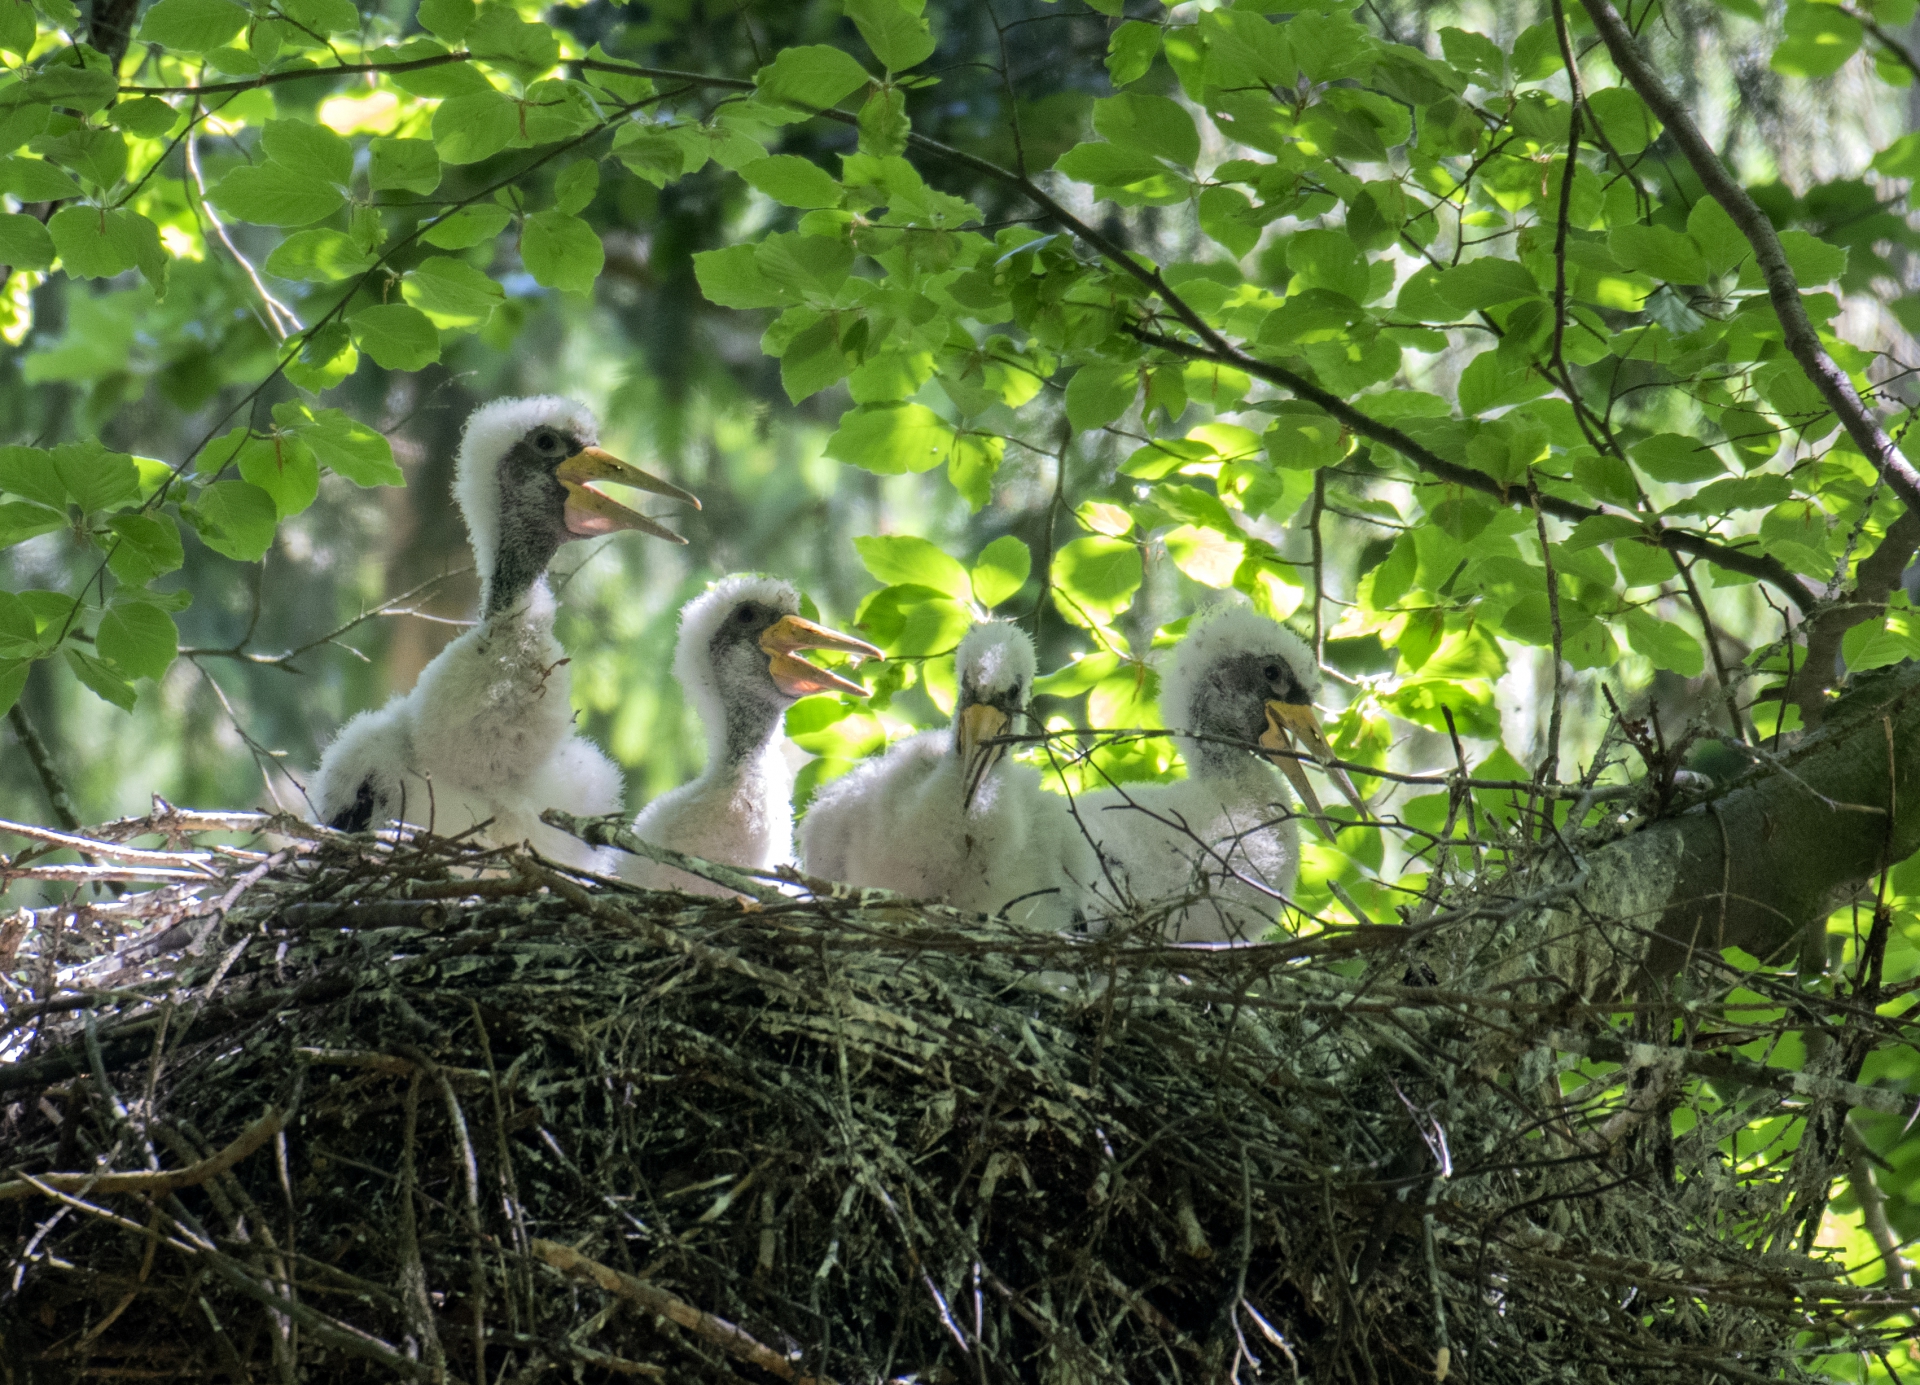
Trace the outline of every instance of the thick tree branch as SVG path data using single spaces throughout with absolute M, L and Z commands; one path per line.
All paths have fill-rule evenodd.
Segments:
M 1824 727 L 1777 756 L 1749 750 L 1755 768 L 1707 801 L 1586 854 L 1586 879 L 1567 912 L 1571 930 L 1590 918 L 1636 921 L 1651 934 L 1639 964 L 1654 977 L 1672 975 L 1692 955 L 1734 945 L 1763 960 L 1797 944 L 1803 927 L 1883 868 L 1920 850 L 1920 666 L 1861 677 L 1855 689 L 1829 709 Z M 1623 988 L 1634 984 L 1630 974 L 1615 978 Z
M 68 790 L 49 749 L 21 703 L 17 702 L 8 710 L 8 721 L 32 764 L 39 778 L 57 822 L 69 831 L 77 830 L 83 825 L 74 808 Z
M 1799 288 L 1772 223 L 1703 138 L 1684 106 L 1669 92 L 1609 0 L 1582 0 L 1618 69 L 1665 127 L 1697 176 L 1754 247 L 1757 263 L 1766 281 L 1771 302 L 1783 328 L 1786 346 L 1857 446 L 1912 511 L 1920 515 L 1920 472 L 1907 460 L 1858 395 L 1849 378 L 1825 350 L 1801 300 Z

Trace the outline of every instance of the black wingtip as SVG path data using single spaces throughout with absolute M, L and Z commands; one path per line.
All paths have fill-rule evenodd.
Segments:
M 337 830 L 352 833 L 364 831 L 371 825 L 375 807 L 375 796 L 371 779 L 366 779 L 358 786 L 353 803 L 329 820 L 327 825 Z

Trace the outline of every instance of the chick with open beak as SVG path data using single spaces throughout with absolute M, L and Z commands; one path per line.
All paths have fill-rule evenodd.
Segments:
M 1268 700 L 1264 707 L 1266 726 L 1257 743 L 1272 754 L 1268 756 L 1286 776 L 1311 814 L 1325 822 L 1327 818 L 1294 750 L 1294 737 L 1312 755 L 1364 822 L 1369 818 L 1369 807 L 1344 770 L 1334 763 L 1337 758 L 1320 725 L 1311 702 L 1285 702 L 1277 698 Z
M 767 871 L 792 860 L 792 770 L 781 735 L 786 709 L 798 698 L 825 693 L 865 697 L 867 689 L 845 674 L 800 658 L 803 651 L 829 651 L 866 659 L 883 657 L 877 647 L 800 616 L 798 591 L 780 578 L 737 574 L 721 580 L 682 609 L 675 661 L 676 677 L 707 731 L 708 761 L 700 776 L 650 803 L 634 822 L 635 833 L 647 841 L 728 865 Z M 619 868 L 623 878 L 644 886 L 710 894 L 727 893 L 710 882 L 641 857 L 626 857 Z

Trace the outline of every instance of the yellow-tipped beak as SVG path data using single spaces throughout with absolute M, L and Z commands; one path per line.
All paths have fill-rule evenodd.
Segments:
M 687 540 L 658 523 L 623 506 L 587 483 L 602 479 L 680 500 L 700 509 L 700 501 L 689 492 L 645 472 L 596 447 L 586 448 L 560 464 L 554 473 L 567 492 L 564 514 L 567 531 L 575 537 L 592 537 L 629 529 L 683 545 Z
M 1296 736 L 1305 750 L 1313 756 L 1364 820 L 1369 816 L 1368 807 L 1344 771 L 1332 766 L 1335 755 L 1320 726 L 1311 706 L 1270 700 L 1266 704 L 1267 729 L 1260 738 L 1260 745 L 1269 750 L 1291 750 Z M 1306 777 L 1299 759 L 1293 755 L 1277 754 L 1269 757 L 1289 779 L 1303 803 L 1314 816 L 1324 818 L 1324 813 Z
M 766 630 L 759 639 L 760 648 L 769 656 L 769 673 L 783 693 L 796 698 L 824 692 L 841 692 L 863 697 L 869 695 L 863 686 L 832 671 L 818 667 L 796 656 L 796 651 L 812 649 L 840 650 L 869 658 L 884 658 L 882 651 L 869 643 L 822 626 L 795 615 L 787 615 Z
M 969 806 L 981 783 L 1008 748 L 1003 744 L 986 744 L 1005 733 L 1011 722 L 1010 716 L 999 708 L 987 703 L 975 703 L 965 709 L 959 717 L 957 753 L 963 770 L 964 793 L 963 806 Z

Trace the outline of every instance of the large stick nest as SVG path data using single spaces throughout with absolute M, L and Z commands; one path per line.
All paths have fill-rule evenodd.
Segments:
M 883 1381 L 1682 1381 L 1802 1379 L 1809 1356 L 1870 1338 L 1876 1299 L 1808 1249 L 1825 1203 L 1846 1082 L 1794 1086 L 1727 1060 L 1704 1082 L 1694 1054 L 1635 1043 L 1673 1024 L 1563 979 L 1581 956 L 1636 949 L 1631 931 L 1593 920 L 1583 942 L 1535 936 L 1551 872 L 1462 895 L 1419 927 L 1324 929 L 1291 941 L 1216 950 L 1160 946 L 1153 911 L 1095 938 L 1022 934 L 975 917 L 796 883 L 743 900 L 638 892 L 513 853 L 415 835 L 348 838 L 303 825 L 167 812 L 93 833 L 94 865 L 44 868 L 78 881 L 120 872 L 163 884 L 117 901 L 20 912 L 0 937 L 13 968 L 0 1079 L 0 1243 L 15 1247 L 0 1290 L 0 1375 L 13 1382 L 105 1378 L 314 1381 L 605 1379 Z M 1731 1131 L 1783 1114 L 1807 1122 L 1799 1152 L 1736 1167 L 1724 1149 Z M 243 849 L 192 849 L 188 834 L 209 827 L 273 829 Z M 1687 983 L 1697 1007 L 1732 984 L 1705 972 Z

